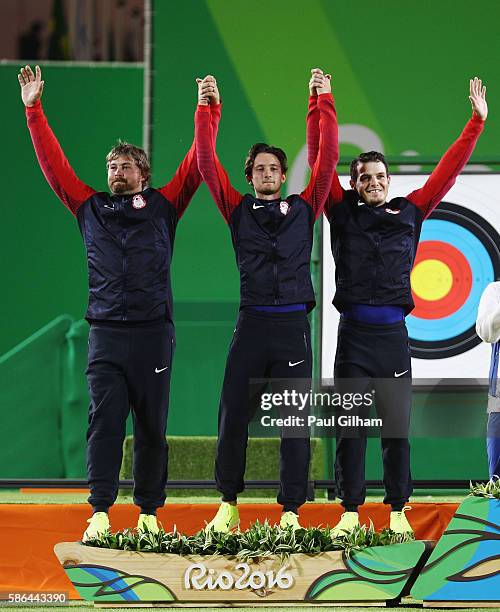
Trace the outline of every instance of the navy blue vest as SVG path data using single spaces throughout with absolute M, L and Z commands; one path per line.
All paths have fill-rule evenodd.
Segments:
M 309 311 L 315 306 L 315 298 L 310 273 L 310 261 L 313 237 L 314 215 L 311 206 L 297 195 L 293 195 L 284 200 L 266 204 L 247 194 L 232 214 L 229 223 L 238 267 L 240 274 L 240 306 L 274 305 L 306 303 Z
M 89 301 L 86 318 L 90 320 L 123 321 L 132 322 L 160 319 L 172 320 L 172 299 L 170 267 L 177 220 L 176 208 L 155 189 L 147 188 L 141 194 L 118 196 L 98 192 L 78 208 L 77 217 L 87 254 L 89 285 Z
M 351 304 L 395 305 L 404 307 L 407 314 L 415 307 L 411 293 L 410 276 L 420 236 L 423 215 L 417 207 L 405 198 L 395 198 L 378 208 L 360 204 L 358 194 L 350 189 L 341 203 L 334 205 L 330 211 L 331 246 L 336 268 L 335 272 L 336 292 L 332 303 L 341 311 Z

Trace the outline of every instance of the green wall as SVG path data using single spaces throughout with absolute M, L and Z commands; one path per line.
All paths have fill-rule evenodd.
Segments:
M 77 319 L 83 317 L 87 302 L 87 275 L 84 248 L 76 221 L 55 196 L 39 168 L 26 124 L 24 108 L 20 97 L 16 66 L 0 64 L 0 86 L 2 93 L 2 146 L 0 150 L 0 164 L 4 184 L 1 208 L 0 237 L 2 292 L 0 303 L 0 356 L 63 312 Z M 99 190 L 107 189 L 105 156 L 119 137 L 139 144 L 142 140 L 142 112 L 143 72 L 138 68 L 95 68 L 53 65 L 42 66 L 45 87 L 42 100 L 47 117 L 77 175 L 85 182 Z

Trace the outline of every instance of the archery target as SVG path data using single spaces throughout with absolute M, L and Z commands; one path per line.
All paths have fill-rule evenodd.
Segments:
M 451 379 L 458 383 L 466 379 L 484 379 L 487 375 L 491 347 L 479 339 L 475 332 L 475 325 L 479 300 L 487 284 L 500 278 L 500 174 L 461 175 L 441 204 L 423 224 L 418 248 L 411 276 L 412 290 L 415 308 L 406 319 L 411 347 L 414 384 L 427 384 L 430 379 Z M 321 376 L 328 379 L 332 376 L 336 346 L 336 337 L 339 315 L 331 303 L 335 290 L 334 274 L 335 270 L 330 245 L 330 230 L 328 221 L 324 218 L 322 230 L 322 291 Z M 425 183 L 429 175 L 408 175 L 392 175 L 389 197 L 405 196 Z M 344 188 L 348 189 L 348 177 L 340 177 Z
M 439 359 L 459 354 L 476 346 L 481 342 L 475 332 L 475 324 L 479 300 L 486 285 L 499 277 L 500 247 L 500 238 L 497 232 L 484 218 L 463 206 L 444 201 L 423 224 L 420 241 L 411 277 L 412 291 L 416 307 L 406 319 L 413 356 L 424 359 Z

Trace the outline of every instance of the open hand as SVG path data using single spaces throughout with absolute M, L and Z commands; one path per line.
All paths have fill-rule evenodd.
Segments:
M 35 74 L 33 74 L 32 68 L 28 65 L 21 69 L 18 78 L 21 88 L 21 96 L 24 104 L 28 107 L 34 106 L 35 103 L 41 98 L 43 91 L 44 83 L 41 79 L 41 71 L 38 65 L 35 68 Z
M 486 87 L 482 85 L 482 80 L 477 77 L 470 80 L 470 92 L 469 99 L 471 103 L 473 112 L 477 115 L 484 121 L 486 120 L 488 113 L 488 108 L 486 100 Z

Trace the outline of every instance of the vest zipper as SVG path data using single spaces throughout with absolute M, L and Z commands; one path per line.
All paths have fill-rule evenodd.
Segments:
M 269 212 L 273 213 L 272 214 L 274 230 L 274 234 L 272 236 L 273 258 L 273 266 L 274 286 L 274 290 L 275 294 L 274 303 L 275 305 L 279 305 L 279 291 L 278 276 L 277 253 L 277 240 L 276 236 L 277 226 L 276 220 L 275 209 Z
M 127 231 L 128 230 L 124 229 L 122 234 L 121 241 L 123 254 L 122 257 L 122 270 L 123 274 L 122 285 L 122 320 L 126 320 L 127 309 L 126 294 L 127 283 L 126 282 L 127 265 L 126 256 L 126 241 Z M 122 205 L 124 208 L 124 204 L 122 201 Z
M 126 318 L 126 312 L 127 308 L 126 299 L 126 286 L 127 288 L 126 279 L 127 266 L 126 257 L 126 251 L 125 247 L 126 231 L 124 231 L 122 235 L 122 245 L 123 253 L 122 262 L 123 262 L 122 269 L 123 273 L 122 288 L 122 319 L 125 320 Z
M 273 265 L 274 287 L 275 296 L 274 303 L 275 305 L 279 305 L 279 292 L 278 277 L 277 254 L 277 242 L 274 236 L 272 240 L 273 254 Z

